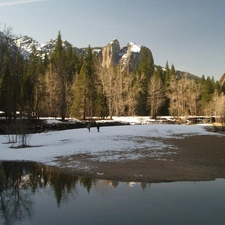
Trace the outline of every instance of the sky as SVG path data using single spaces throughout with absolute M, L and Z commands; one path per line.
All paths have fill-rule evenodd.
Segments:
M 189 72 L 198 76 L 213 77 L 218 81 L 225 71 L 225 0 L 121 0 L 115 0 L 111 1 L 103 0 L 0 0 L 0 30 L 4 30 L 4 26 L 13 28 L 13 33 L 17 36 L 26 35 L 32 37 L 42 44 L 57 37 L 58 31 L 60 31 L 63 39 L 68 41 L 76 48 L 86 47 L 90 44 L 93 47 L 104 46 L 114 39 L 118 39 L 122 49 L 129 41 L 148 47 L 152 52 L 155 64 L 165 66 L 167 61 L 170 67 L 174 63 L 175 69 Z
M 87 128 L 65 130 L 56 132 L 38 133 L 30 135 L 29 140 L 29 145 L 34 147 L 22 148 L 10 148 L 13 144 L 6 144 L 7 140 L 7 135 L 0 135 L 0 161 L 9 160 L 21 161 L 22 160 L 40 162 L 47 165 L 60 166 L 55 160 L 60 156 L 67 157 L 78 154 L 88 154 L 91 161 L 92 160 L 98 160 L 102 162 L 118 161 L 126 159 L 127 160 L 132 160 L 147 156 L 152 157 L 156 160 L 166 160 L 166 156 L 169 154 L 175 154 L 180 150 L 175 147 L 164 143 L 166 139 L 175 138 L 181 139 L 188 136 L 199 135 L 209 135 L 224 136 L 224 135 L 206 130 L 203 125 L 186 125 L 164 124 L 151 124 L 147 125 L 136 125 L 110 126 L 100 127 L 100 132 L 97 132 L 96 127 L 91 127 L 90 133 Z M 72 159 L 65 162 L 65 166 L 68 167 L 88 170 L 89 168 L 83 163 Z M 15 142 L 14 147 L 18 146 L 20 144 Z M 51 123 L 56 122 L 54 119 Z M 139 150 L 137 154 L 137 149 Z

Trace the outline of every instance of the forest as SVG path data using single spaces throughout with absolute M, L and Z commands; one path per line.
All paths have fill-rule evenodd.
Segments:
M 225 84 L 214 80 L 214 77 L 194 77 L 189 77 L 188 75 L 178 76 L 173 63 L 170 67 L 167 60 L 164 67 L 155 65 L 153 55 L 147 48 L 143 48 L 139 61 L 132 70 L 123 70 L 117 65 L 113 65 L 107 68 L 102 66 L 102 62 L 101 54 L 93 51 L 90 45 L 86 48 L 86 54 L 78 54 L 70 43 L 63 48 L 61 33 L 58 33 L 56 45 L 54 51 L 50 54 L 41 55 L 34 46 L 28 59 L 24 57 L 20 48 L 16 47 L 13 43 L 14 38 L 11 29 L 7 29 L 2 32 L 4 35 L 0 40 L 0 111 L 3 112 L 7 119 L 12 120 L 16 119 L 18 113 L 29 118 L 51 117 L 60 118 L 64 120 L 71 117 L 84 120 L 95 117 L 102 118 L 112 118 L 112 116 L 149 116 L 152 118 L 168 115 L 176 117 L 183 116 L 216 116 L 218 120 L 225 117 Z

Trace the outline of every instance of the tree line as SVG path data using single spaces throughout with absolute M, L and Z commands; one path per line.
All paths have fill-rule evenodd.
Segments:
M 84 120 L 88 118 L 98 117 L 102 118 L 116 116 L 151 116 L 151 118 L 155 118 L 160 115 L 183 116 L 196 116 L 200 115 L 225 117 L 225 84 L 221 84 L 212 77 L 191 78 L 187 75 L 177 76 L 173 63 L 170 68 L 168 63 L 163 67 L 155 65 L 152 53 L 148 48 L 142 47 L 139 58 L 139 61 L 132 70 L 122 70 L 120 65 L 112 65 L 107 68 L 103 67 L 101 61 L 101 54 L 94 52 L 89 44 L 85 54 L 80 54 L 75 51 L 72 45 L 68 43 L 66 47 L 63 47 L 60 31 L 57 37 L 56 45 L 53 51 L 50 55 L 42 54 L 33 46 L 32 51 L 29 58 L 24 58 L 21 48 L 15 46 L 11 29 L 4 29 L 4 35 L 0 40 L 0 111 L 4 111 L 8 120 L 16 119 L 17 111 L 29 118 L 50 117 L 59 117 L 63 120 L 69 117 L 75 117 Z

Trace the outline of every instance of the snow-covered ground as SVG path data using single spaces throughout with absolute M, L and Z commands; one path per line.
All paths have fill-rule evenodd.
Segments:
M 120 126 L 104 127 L 100 127 L 100 131 L 99 133 L 95 127 L 92 127 L 90 133 L 86 128 L 51 132 L 45 133 L 39 133 L 31 135 L 31 138 L 29 144 L 35 147 L 23 148 L 10 148 L 11 144 L 6 144 L 7 140 L 6 136 L 0 134 L 0 160 L 26 160 L 40 162 L 49 165 L 55 165 L 54 160 L 60 156 L 68 156 L 76 154 L 87 153 L 94 156 L 94 158 L 102 161 L 119 160 L 126 158 L 127 159 L 133 159 L 141 157 L 141 150 L 149 151 L 150 156 L 155 157 L 159 157 L 163 154 L 163 150 L 166 146 L 162 139 L 173 138 L 182 138 L 183 136 L 196 135 L 219 135 L 219 134 L 206 131 L 203 125 L 187 125 L 151 124 L 149 125 Z M 174 146 L 170 146 L 171 150 Z M 138 149 L 140 151 L 134 151 Z

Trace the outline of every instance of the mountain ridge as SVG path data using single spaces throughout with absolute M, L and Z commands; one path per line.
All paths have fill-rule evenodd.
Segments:
M 102 47 L 91 47 L 93 51 L 102 54 L 102 67 L 108 67 L 111 65 L 116 65 L 120 64 L 123 71 L 126 69 L 130 71 L 134 68 L 134 64 L 138 62 L 140 53 L 142 48 L 147 46 L 134 43 L 133 41 L 128 42 L 126 46 L 120 47 L 120 43 L 119 43 L 118 39 L 114 39 L 106 45 Z M 51 39 L 43 44 L 41 44 L 37 41 L 31 37 L 26 35 L 19 38 L 14 39 L 14 44 L 21 49 L 23 54 L 25 58 L 28 58 L 33 46 L 35 46 L 37 50 L 41 54 L 43 58 L 45 54 L 49 55 L 54 49 L 57 39 Z M 200 77 L 189 72 L 184 71 L 176 70 L 176 74 L 179 80 L 183 76 L 187 76 L 193 79 L 200 79 Z M 85 54 L 87 46 L 81 48 L 73 46 L 73 49 L 79 54 Z M 63 47 L 67 47 L 66 46 L 71 43 L 66 40 L 62 40 Z M 220 78 L 219 82 L 222 80 Z

